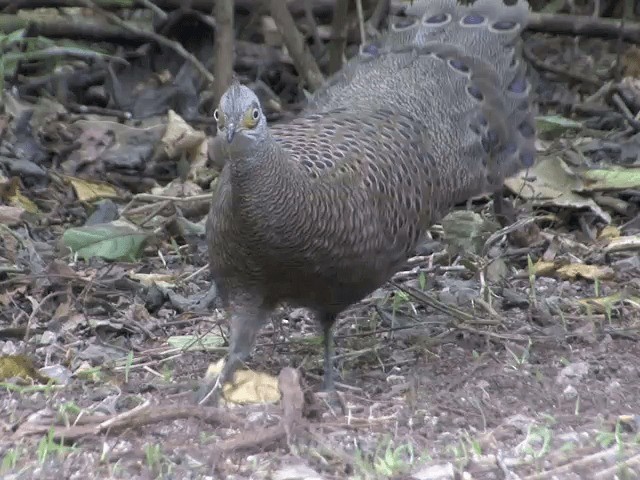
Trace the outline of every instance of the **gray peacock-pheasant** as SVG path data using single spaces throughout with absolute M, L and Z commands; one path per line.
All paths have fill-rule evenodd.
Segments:
M 428 228 L 458 202 L 500 189 L 505 178 L 533 164 L 535 131 L 529 84 L 520 51 L 520 34 L 526 23 L 529 7 L 525 0 L 508 7 L 499 0 L 480 0 L 469 6 L 458 5 L 455 0 L 421 0 L 405 10 L 406 15 L 383 36 L 375 48 L 352 60 L 311 98 L 308 108 L 296 119 L 269 127 L 257 98 L 250 89 L 235 82 L 222 97 L 215 115 L 218 122 L 217 148 L 226 161 L 212 199 L 207 228 L 211 272 L 231 321 L 231 348 L 213 395 L 218 398 L 221 384 L 231 379 L 239 364 L 250 354 L 259 330 L 275 307 L 284 302 L 313 310 L 324 334 L 324 389 L 334 391 L 332 360 L 332 328 L 338 314 L 385 283 L 407 260 Z M 215 383 L 206 380 L 197 397 L 203 400 Z

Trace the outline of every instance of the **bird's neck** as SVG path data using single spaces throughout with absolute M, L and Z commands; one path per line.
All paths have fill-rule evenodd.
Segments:
M 256 202 L 264 204 L 266 202 L 278 202 L 282 200 L 282 195 L 287 196 L 285 192 L 301 188 L 300 179 L 293 178 L 301 176 L 295 164 L 288 161 L 286 156 L 275 140 L 269 135 L 261 141 L 253 143 L 245 148 L 241 145 L 232 153 L 230 167 L 232 194 L 236 206 L 246 206 Z

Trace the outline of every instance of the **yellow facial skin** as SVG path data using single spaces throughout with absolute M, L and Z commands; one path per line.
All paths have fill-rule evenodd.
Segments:
M 258 109 L 253 107 L 244 112 L 242 122 L 242 126 L 247 129 L 253 129 L 258 124 L 260 113 Z

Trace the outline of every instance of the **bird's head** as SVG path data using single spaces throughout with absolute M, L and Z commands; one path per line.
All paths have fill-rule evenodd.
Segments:
M 214 111 L 214 117 L 217 123 L 218 134 L 224 137 L 230 145 L 236 137 L 241 136 L 247 139 L 258 140 L 266 131 L 266 119 L 262 111 L 259 100 L 254 92 L 249 88 L 235 81 L 225 92 L 221 97 L 218 108 Z

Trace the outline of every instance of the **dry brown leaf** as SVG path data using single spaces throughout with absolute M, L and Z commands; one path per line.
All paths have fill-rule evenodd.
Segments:
M 10 227 L 18 225 L 22 222 L 22 217 L 25 211 L 25 209 L 19 206 L 0 205 L 0 224 L 6 225 Z
M 202 194 L 203 190 L 199 185 L 189 180 L 183 181 L 179 178 L 172 181 L 168 184 L 164 186 L 159 186 L 152 188 L 151 192 L 153 195 L 157 195 L 169 197 L 189 197 Z
M 202 132 L 196 130 L 188 124 L 173 110 L 169 110 L 167 119 L 168 121 L 164 135 L 161 141 L 162 147 L 169 158 L 177 158 L 184 152 L 188 152 L 192 154 L 190 161 L 197 161 L 197 155 L 201 153 L 200 147 L 203 142 L 206 142 L 206 135 Z M 205 152 L 205 160 L 206 158 L 206 150 Z
M 24 295 L 27 289 L 26 286 L 20 286 L 12 290 L 6 292 L 0 293 L 0 305 L 7 306 L 11 304 L 13 298 L 15 294 Z
M 20 248 L 20 244 L 19 240 L 15 237 L 9 229 L 0 229 L 0 243 L 3 247 L 3 253 L 6 259 L 10 262 L 15 263 L 17 259 Z
M 49 322 L 59 321 L 64 319 L 68 317 L 71 311 L 71 298 L 69 297 L 66 302 L 61 302 L 56 308 Z
M 611 223 L 611 215 L 605 211 L 589 196 L 576 192 L 584 188 L 583 181 L 571 168 L 568 164 L 558 157 L 543 157 L 530 169 L 522 172 L 505 180 L 505 186 L 513 192 L 521 197 L 532 201 L 534 205 L 552 205 L 565 208 L 567 207 L 579 209 L 588 208 L 607 223 Z

